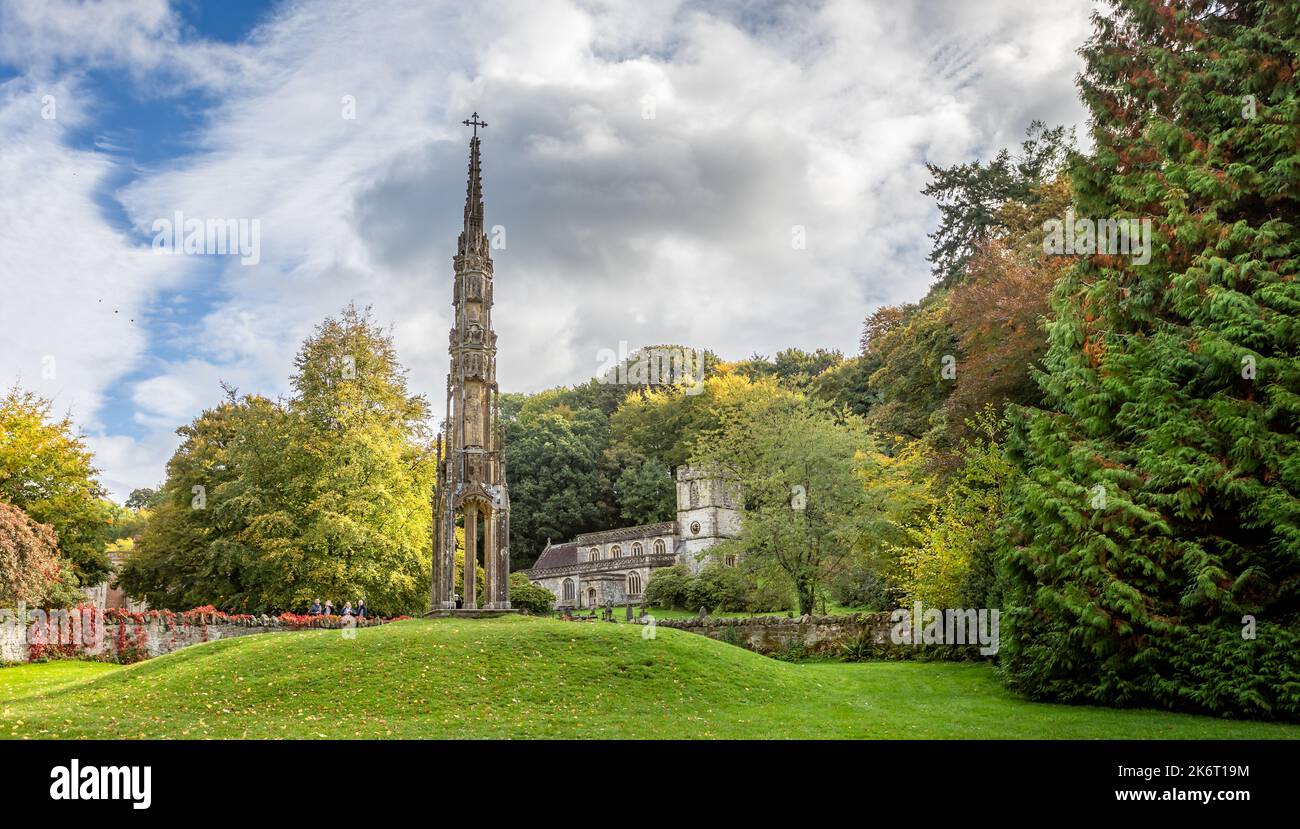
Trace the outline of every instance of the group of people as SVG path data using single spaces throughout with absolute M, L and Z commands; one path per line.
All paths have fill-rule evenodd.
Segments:
M 341 611 L 337 611 L 337 615 L 346 617 L 351 616 L 358 618 L 366 618 L 367 612 L 364 600 L 358 599 L 355 606 L 350 601 L 345 603 Z M 315 616 L 320 615 L 336 615 L 336 611 L 332 600 L 328 600 L 322 605 L 321 600 L 317 597 L 308 610 L 309 615 Z

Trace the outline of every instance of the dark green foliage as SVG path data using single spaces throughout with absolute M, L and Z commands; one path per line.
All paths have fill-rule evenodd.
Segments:
M 643 601 L 646 606 L 673 609 L 679 609 L 687 607 L 687 592 L 691 579 L 690 573 L 684 565 L 678 564 L 673 566 L 653 570 L 643 591 Z
M 810 383 L 809 392 L 811 397 L 837 408 L 844 408 L 859 416 L 865 416 L 882 398 L 879 392 L 871 387 L 870 378 L 875 368 L 880 368 L 861 355 L 844 360 L 825 370 Z
M 507 424 L 505 451 L 511 499 L 511 569 L 523 569 L 530 566 L 544 548 L 548 539 L 557 542 L 573 538 L 577 534 L 607 527 L 611 515 L 601 506 L 603 491 L 598 465 L 607 440 L 608 426 L 606 416 L 598 409 L 571 409 L 563 405 L 538 413 L 531 413 L 526 406 L 519 416 Z
M 131 491 L 124 505 L 129 509 L 138 510 L 156 507 L 161 501 L 160 491 L 150 488 L 138 488 Z
M 615 488 L 619 506 L 620 522 L 624 525 L 641 525 L 672 520 L 676 517 L 676 488 L 673 472 L 664 465 L 652 460 L 646 460 L 638 464 L 624 467 L 617 477 Z
M 872 408 L 867 416 L 867 424 L 885 436 L 907 439 L 920 439 L 941 423 L 942 405 L 953 384 L 943 377 L 944 359 L 958 354 L 954 337 L 946 322 L 947 292 L 931 292 L 919 305 L 881 309 L 869 319 L 863 337 L 865 355 L 879 366 L 869 377 L 870 387 L 879 395 L 882 402 Z
M 1080 86 L 1092 114 L 1095 155 L 1075 165 L 1076 215 L 1096 218 L 1152 216 L 1155 250 L 1149 264 L 1106 254 L 1084 258 L 1057 286 L 1042 385 L 1045 407 L 1012 410 L 1008 448 L 1025 475 L 1011 510 L 1014 548 L 1006 555 L 1002 659 L 1010 685 L 1034 697 L 1124 705 L 1151 704 L 1236 715 L 1300 719 L 1300 254 L 1300 103 L 1295 72 L 1300 26 L 1293 3 L 1193 2 L 1173 6 L 1144 0 L 1121 0 L 1111 16 L 1098 16 Z M 1244 638 L 1246 615 L 1256 619 L 1255 639 Z
M 1020 155 L 1015 157 L 1005 148 L 990 162 L 973 161 L 943 168 L 927 163 L 932 180 L 922 192 L 935 197 L 941 217 L 939 230 L 929 236 L 935 241 L 929 258 L 941 285 L 948 286 L 960 280 L 970 258 L 981 245 L 1005 229 L 999 209 L 1007 202 L 1032 203 L 1037 197 L 1035 188 L 1054 177 L 1063 167 L 1074 142 L 1073 133 L 1060 126 L 1049 129 L 1041 122 L 1035 121 L 1030 126 L 1027 139 L 1022 143 Z
M 844 357 L 840 352 L 820 348 L 813 352 L 807 352 L 797 348 L 780 350 L 773 359 L 757 354 L 746 360 L 735 363 L 735 372 L 752 380 L 768 377 L 774 378 L 783 386 L 796 391 L 810 393 L 818 376 L 844 362 Z
M 884 575 L 880 573 L 878 566 L 871 562 L 864 561 L 847 568 L 837 575 L 828 586 L 831 597 L 840 605 L 872 611 L 882 611 L 899 607 L 904 593 Z
M 555 599 L 554 594 L 545 588 L 533 584 L 523 573 L 512 571 L 509 575 L 509 583 L 510 599 L 512 607 L 533 614 L 546 614 L 552 610 Z
M 736 568 L 717 563 L 712 563 L 704 567 L 689 583 L 686 590 L 686 604 L 689 609 L 696 610 L 703 608 L 710 612 L 730 612 L 747 610 L 750 585 L 744 575 Z

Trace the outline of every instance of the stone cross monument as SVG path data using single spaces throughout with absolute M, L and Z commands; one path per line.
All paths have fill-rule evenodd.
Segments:
M 450 332 L 445 431 L 436 440 L 437 474 L 435 501 L 431 611 L 455 610 L 458 602 L 454 591 L 457 514 L 463 522 L 465 551 L 462 609 L 476 609 L 476 564 L 481 555 L 485 574 L 484 601 L 485 609 L 510 610 L 508 583 L 509 567 L 509 504 L 496 379 L 496 337 L 491 322 L 493 265 L 484 223 L 478 128 L 488 126 L 475 115 L 462 123 L 473 127 L 463 227 L 454 259 L 454 324 Z

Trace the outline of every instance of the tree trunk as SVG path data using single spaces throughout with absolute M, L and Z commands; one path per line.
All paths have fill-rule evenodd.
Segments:
M 812 615 L 815 609 L 816 590 L 815 579 L 805 575 L 795 577 L 795 583 L 801 615 Z

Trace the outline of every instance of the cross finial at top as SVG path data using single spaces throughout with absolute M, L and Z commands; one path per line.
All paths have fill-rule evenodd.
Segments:
M 477 129 L 480 127 L 484 127 L 488 126 L 487 122 L 480 120 L 477 112 L 474 112 L 471 119 L 468 119 L 462 122 L 463 125 L 474 127 L 474 137 L 477 137 Z

